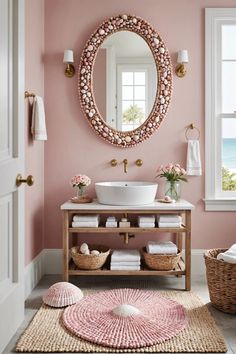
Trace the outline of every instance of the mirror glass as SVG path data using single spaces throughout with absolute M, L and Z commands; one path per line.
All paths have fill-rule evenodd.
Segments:
M 114 33 L 106 38 L 100 47 L 96 58 L 93 70 L 93 85 L 94 95 L 97 107 L 104 121 L 115 130 L 122 131 L 131 131 L 137 128 L 145 122 L 152 110 L 157 91 L 157 71 L 155 61 L 151 50 L 145 40 L 140 36 L 133 32 L 124 30 Z

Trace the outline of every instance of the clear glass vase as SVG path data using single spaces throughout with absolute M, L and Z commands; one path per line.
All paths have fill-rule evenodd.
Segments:
M 181 195 L 181 182 L 179 181 L 166 181 L 165 188 L 165 195 L 170 197 L 173 200 L 178 201 L 180 199 Z
M 84 194 L 86 187 L 87 186 L 78 186 L 77 189 L 77 193 L 76 194 L 77 198 L 81 198 Z

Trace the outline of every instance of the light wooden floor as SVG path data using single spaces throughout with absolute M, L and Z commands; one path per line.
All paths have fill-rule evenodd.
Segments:
M 184 287 L 184 278 L 166 277 L 122 277 L 118 278 L 112 277 L 83 277 L 72 279 L 72 282 L 83 288 L 100 290 L 123 287 L 137 288 L 137 283 L 139 288 L 152 289 L 170 289 L 172 288 L 179 289 Z M 208 304 L 208 307 L 223 335 L 227 344 L 228 350 L 227 354 L 236 354 L 236 315 L 225 314 L 213 308 L 209 303 L 208 289 L 204 278 L 198 278 L 196 279 L 192 279 L 192 290 L 198 294 L 204 303 Z M 3 354 L 14 353 L 15 345 L 19 337 L 41 305 L 42 302 L 41 297 L 44 291 L 51 285 L 56 282 L 61 280 L 60 276 L 45 276 L 31 294 L 27 300 L 25 306 L 25 319 L 15 335 L 5 349 Z

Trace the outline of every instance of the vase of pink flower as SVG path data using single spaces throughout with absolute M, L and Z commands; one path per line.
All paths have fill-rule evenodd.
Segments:
M 187 182 L 186 173 L 185 169 L 180 166 L 179 164 L 175 164 L 169 163 L 169 164 L 165 166 L 161 165 L 158 170 L 158 174 L 157 177 L 162 177 L 166 178 L 165 191 L 165 195 L 170 197 L 173 200 L 177 201 L 180 199 L 181 195 L 181 183 L 182 181 Z
M 71 178 L 70 185 L 71 183 L 72 187 L 76 188 L 77 199 L 81 199 L 83 196 L 86 189 L 91 183 L 91 179 L 87 176 L 82 174 L 78 174 Z

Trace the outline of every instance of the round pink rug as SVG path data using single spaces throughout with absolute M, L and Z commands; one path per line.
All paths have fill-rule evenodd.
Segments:
M 182 305 L 174 301 L 165 298 L 153 291 L 146 291 L 135 289 L 117 289 L 97 293 L 84 297 L 80 302 L 66 309 L 63 314 L 63 322 L 66 328 L 74 334 L 90 342 L 110 347 L 126 349 L 131 348 L 137 348 L 154 345 L 162 342 L 173 337 L 186 327 L 187 321 L 185 310 Z

